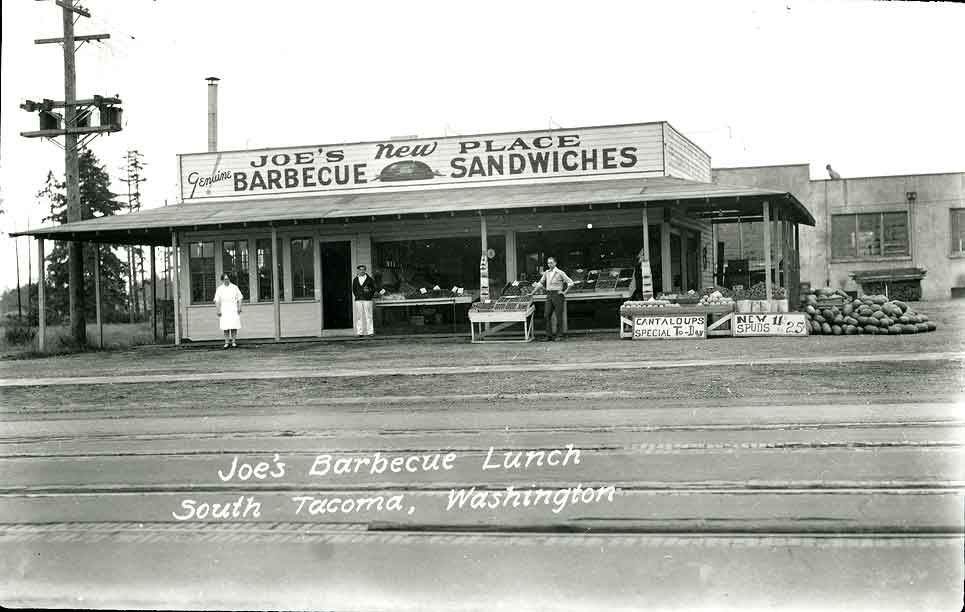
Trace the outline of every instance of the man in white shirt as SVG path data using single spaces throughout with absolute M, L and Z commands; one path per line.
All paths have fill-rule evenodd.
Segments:
M 563 339 L 563 327 L 562 322 L 565 305 L 565 293 L 575 284 L 565 272 L 556 267 L 556 257 L 547 257 L 547 270 L 546 270 L 539 281 L 533 284 L 534 287 L 541 286 L 546 290 L 547 296 L 545 305 L 546 341 L 558 341 Z M 553 313 L 557 314 L 557 330 L 554 335 L 552 324 Z

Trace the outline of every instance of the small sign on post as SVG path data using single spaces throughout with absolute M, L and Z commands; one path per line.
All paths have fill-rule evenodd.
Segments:
M 658 338 L 677 339 L 694 339 L 706 337 L 706 315 L 647 315 L 647 316 L 634 316 L 633 339 L 654 339 Z
M 480 301 L 487 303 L 490 301 L 490 292 L 488 272 L 488 258 L 486 253 L 483 253 L 481 257 L 480 270 Z

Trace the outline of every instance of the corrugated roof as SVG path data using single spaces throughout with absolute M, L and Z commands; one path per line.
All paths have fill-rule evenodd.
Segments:
M 813 226 L 814 218 L 792 194 L 775 190 L 696 182 L 670 178 L 645 179 L 644 178 L 551 183 L 369 193 L 346 193 L 305 197 L 184 204 L 145 210 L 130 214 L 92 219 L 52 227 L 38 228 L 12 235 L 58 236 L 67 233 L 80 240 L 98 237 L 98 241 L 113 241 L 164 244 L 157 239 L 145 240 L 146 235 L 169 230 L 243 223 L 262 224 L 307 220 L 381 217 L 411 214 L 423 214 L 620 203 L 667 202 L 708 209 L 725 205 L 729 207 L 739 198 L 744 204 L 759 207 L 763 199 L 772 199 L 791 212 L 791 220 Z M 125 234 L 133 236 L 125 241 Z

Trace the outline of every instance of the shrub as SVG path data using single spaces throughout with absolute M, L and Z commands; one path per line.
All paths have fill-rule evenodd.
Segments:
M 15 324 L 5 328 L 5 340 L 9 345 L 18 346 L 26 345 L 33 341 L 37 333 L 37 328 L 20 324 Z

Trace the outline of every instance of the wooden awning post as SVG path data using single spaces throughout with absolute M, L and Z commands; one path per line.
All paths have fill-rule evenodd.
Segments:
M 670 243 L 671 225 L 666 221 L 661 224 L 661 267 L 662 289 L 662 293 L 670 293 L 672 289 L 671 247 Z
M 482 254 L 486 254 L 488 250 L 488 236 L 487 221 L 485 215 L 480 215 L 481 248 Z
M 178 264 L 179 254 L 177 235 L 177 231 L 172 231 L 171 275 L 172 281 L 174 321 L 174 325 L 175 345 L 180 345 L 181 341 L 180 312 L 180 289 L 179 268 Z
M 644 203 L 642 210 L 642 228 L 643 242 L 644 260 L 650 261 L 649 242 L 648 205 Z
M 771 245 L 771 233 L 770 212 L 769 201 L 763 201 L 763 212 L 764 252 L 765 260 L 765 281 L 766 299 L 770 300 L 772 295 L 772 268 Z
M 776 236 L 778 239 L 778 247 L 777 251 L 778 259 L 778 263 L 775 270 L 775 275 L 779 286 L 786 289 L 787 281 L 786 268 L 786 250 L 785 246 L 786 238 L 784 215 L 780 206 L 775 210 L 776 222 L 775 220 L 776 230 Z
M 44 249 L 44 238 L 38 238 L 38 289 L 38 350 L 42 353 L 45 349 L 46 324 L 45 317 L 45 272 Z
M 152 307 L 152 330 L 153 342 L 156 344 L 158 340 L 157 327 L 157 285 L 156 262 L 156 247 L 152 244 L 150 247 L 151 285 Z
M 271 271 L 272 279 L 273 304 L 274 324 L 274 339 L 279 342 L 281 335 L 280 300 L 279 287 L 278 261 L 281 256 L 278 248 L 277 231 L 276 227 L 272 226 L 271 231 L 271 250 L 274 255 L 271 264 L 273 268 Z
M 101 271 L 101 256 L 99 244 L 93 242 L 92 246 L 94 250 L 94 269 L 95 291 L 95 309 L 96 323 L 98 331 L 98 347 L 104 348 L 103 322 L 102 313 Z

